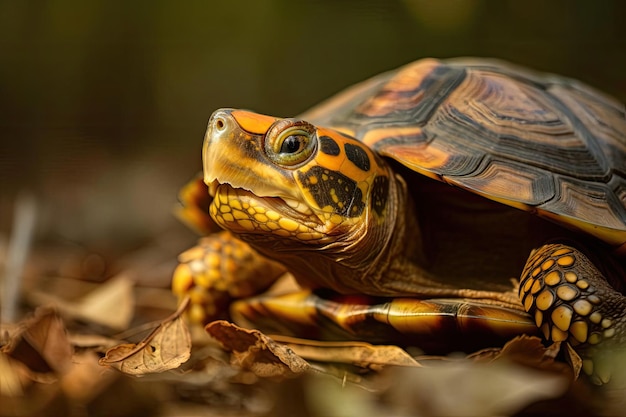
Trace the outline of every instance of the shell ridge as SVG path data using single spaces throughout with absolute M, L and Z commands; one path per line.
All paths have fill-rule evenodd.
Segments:
M 580 118 L 573 113 L 563 102 L 563 101 L 553 94 L 548 90 L 545 96 L 553 105 L 556 110 L 560 113 L 560 116 L 569 122 L 577 136 L 584 141 L 587 149 L 591 154 L 604 174 L 602 177 L 593 178 L 607 183 L 611 177 L 611 168 L 608 160 L 597 137 L 590 131 Z

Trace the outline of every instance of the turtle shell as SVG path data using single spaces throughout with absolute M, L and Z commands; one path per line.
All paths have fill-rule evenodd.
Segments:
M 383 74 L 351 88 L 303 114 L 302 118 L 317 124 L 331 127 L 358 138 L 380 154 L 392 158 L 416 172 L 510 206 L 535 213 L 565 226 L 594 236 L 618 249 L 622 253 L 626 252 L 626 119 L 624 105 L 576 81 L 563 77 L 537 73 L 497 61 L 480 59 L 461 59 L 444 61 L 424 59 L 389 73 Z

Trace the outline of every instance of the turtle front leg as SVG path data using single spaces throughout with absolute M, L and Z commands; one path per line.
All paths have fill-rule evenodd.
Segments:
M 626 297 L 611 286 L 603 275 L 581 251 L 563 244 L 547 244 L 532 252 L 520 278 L 519 297 L 525 309 L 531 315 L 547 340 L 554 342 L 569 342 L 583 360 L 583 371 L 591 377 L 592 382 L 599 385 L 608 383 L 615 371 L 615 364 L 612 359 L 618 354 L 626 353 L 626 319 L 625 315 Z
M 247 244 L 232 236 L 230 232 L 222 231 L 200 239 L 197 245 L 179 255 L 179 264 L 174 272 L 172 280 L 172 291 L 181 301 L 185 296 L 190 296 L 190 304 L 187 313 L 190 320 L 196 323 L 206 323 L 217 318 L 223 318 L 231 301 L 254 295 L 266 289 L 280 276 L 287 271 L 283 266 L 262 256 Z

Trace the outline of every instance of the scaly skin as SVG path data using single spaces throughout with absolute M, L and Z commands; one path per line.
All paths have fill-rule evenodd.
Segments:
M 564 244 L 546 244 L 531 254 L 522 273 L 519 288 L 520 298 L 526 310 L 533 315 L 536 324 L 541 330 L 545 338 L 554 342 L 569 342 L 577 351 L 583 360 L 583 371 L 591 377 L 593 382 L 597 384 L 609 383 L 615 367 L 621 368 L 617 362 L 612 364 L 610 359 L 624 354 L 626 318 L 624 314 L 624 296 L 608 285 L 606 279 L 584 254 L 575 248 Z

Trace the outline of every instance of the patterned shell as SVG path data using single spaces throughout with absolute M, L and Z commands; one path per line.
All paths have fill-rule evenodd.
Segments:
M 384 156 L 390 157 L 421 174 L 465 189 L 493 200 L 534 213 L 596 237 L 616 247 L 622 253 L 626 251 L 626 121 L 624 105 L 572 79 L 538 73 L 492 60 L 466 59 L 443 61 L 425 59 L 361 83 L 301 116 L 314 123 L 333 127 L 358 138 Z

